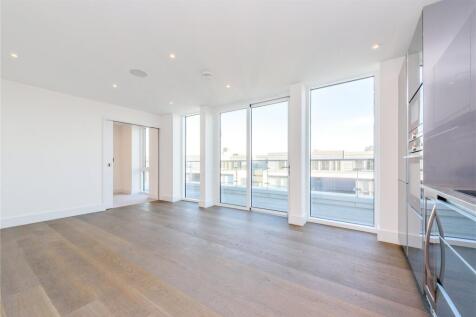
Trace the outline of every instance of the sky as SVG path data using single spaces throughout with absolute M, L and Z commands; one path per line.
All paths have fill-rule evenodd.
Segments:
M 344 83 L 312 90 L 311 95 L 311 152 L 316 150 L 323 151 L 331 150 L 346 151 L 362 151 L 369 146 L 373 146 L 374 116 L 374 77 Z
M 374 78 L 370 77 L 341 84 L 311 90 L 311 151 L 364 151 L 368 146 L 373 146 L 374 112 Z M 259 155 L 264 155 L 268 153 L 287 152 L 288 145 L 287 138 L 287 121 L 288 101 L 260 107 L 253 107 L 251 111 L 252 139 L 252 154 L 254 159 Z M 247 108 L 221 114 L 221 152 L 224 159 L 236 153 L 246 158 L 247 118 Z M 199 156 L 200 147 L 200 120 L 198 115 L 186 117 L 187 155 Z

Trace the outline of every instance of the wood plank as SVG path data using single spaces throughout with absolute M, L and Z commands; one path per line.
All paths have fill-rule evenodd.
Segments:
M 27 317 L 35 316 L 40 317 L 44 316 L 49 317 L 60 316 L 46 294 L 41 286 L 37 286 L 30 289 L 22 291 L 13 295 L 6 296 L 5 301 L 5 312 L 6 316 Z
M 156 202 L 113 209 L 100 213 L 84 215 L 15 228 L 3 229 L 1 233 L 2 263 L 2 314 L 6 316 L 25 314 L 17 304 L 29 300 L 42 312 L 71 317 L 86 316 L 345 316 L 427 316 L 404 256 L 399 247 L 376 241 L 375 235 L 313 224 L 302 227 L 289 226 L 285 218 L 218 207 L 199 209 L 196 204 L 187 202 L 170 203 Z

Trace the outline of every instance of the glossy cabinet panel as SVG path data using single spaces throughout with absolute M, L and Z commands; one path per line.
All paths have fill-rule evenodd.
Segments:
M 422 34 L 423 30 L 422 17 L 420 17 L 413 36 L 407 55 L 408 96 L 408 100 L 412 99 L 412 98 L 419 88 L 422 82 L 422 77 L 423 55 L 422 56 L 423 45 Z
M 425 272 L 425 289 L 430 298 L 434 298 L 436 302 L 434 306 L 435 310 L 440 312 L 440 316 L 446 316 L 449 307 L 451 312 L 458 311 L 461 316 L 473 316 L 476 311 L 476 216 L 472 212 L 448 202 L 435 199 L 429 199 L 426 206 L 426 221 L 431 229 L 430 235 L 426 237 L 428 255 Z
M 445 265 L 444 278 L 441 282 L 449 297 L 454 304 L 458 309 L 462 316 L 471 316 L 476 313 L 476 271 L 468 263 L 464 257 L 460 253 L 450 246 L 447 240 L 443 239 L 442 241 L 444 249 L 445 261 Z M 475 245 L 468 247 L 459 247 L 464 248 L 466 252 L 476 252 Z
M 461 316 L 457 309 L 454 305 L 442 286 L 438 284 L 437 288 L 439 289 L 437 290 L 440 295 L 436 300 L 436 305 L 435 309 L 437 316 L 446 317 L 457 317 Z
M 423 248 L 424 222 L 419 212 L 415 211 L 411 206 L 407 206 L 407 210 L 408 232 L 407 237 L 408 241 L 407 250 L 407 256 L 410 266 L 417 281 L 417 284 L 420 290 L 423 291 L 424 280 L 424 259 Z
M 423 72 L 423 78 L 425 83 L 424 98 L 424 126 L 425 146 L 424 183 L 431 186 L 443 186 L 455 189 L 460 188 L 476 188 L 476 102 L 474 98 L 475 82 L 471 77 L 472 67 L 476 60 L 471 60 L 474 54 L 471 50 L 471 39 L 474 35 L 474 16 L 475 0 L 460 0 L 439 2 L 424 9 L 423 29 L 424 39 L 424 56 L 425 66 Z
M 417 152 L 414 157 L 410 157 L 407 161 L 408 176 L 407 197 L 408 203 L 415 211 L 420 211 L 422 203 L 422 191 L 421 186 L 423 174 L 423 160 Z
M 398 99 L 398 153 L 399 157 L 398 162 L 398 175 L 399 180 L 406 182 L 407 181 L 406 172 L 406 158 L 408 142 L 407 135 L 408 135 L 407 122 L 407 106 L 408 102 L 407 95 L 407 88 L 406 81 L 407 83 L 406 72 L 406 62 L 404 62 L 400 71 L 398 81 L 398 87 L 399 92 Z
M 405 246 L 404 248 L 405 254 L 407 250 L 406 247 L 408 242 L 407 241 L 407 214 L 406 191 L 406 186 L 407 186 L 406 182 L 399 180 L 398 183 L 398 233 L 399 241 L 400 245 Z

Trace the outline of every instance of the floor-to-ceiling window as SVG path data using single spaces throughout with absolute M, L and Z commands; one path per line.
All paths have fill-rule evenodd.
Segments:
M 247 138 L 248 134 L 247 129 L 247 118 L 248 114 L 247 109 L 233 111 L 220 114 L 220 199 L 221 203 L 242 206 L 247 207 Z
M 251 150 L 252 170 L 251 207 L 286 212 L 288 208 L 288 145 L 287 138 L 288 134 L 287 130 L 288 124 L 288 100 L 271 103 L 251 105 Z
M 198 115 L 185 116 L 185 198 L 194 199 L 200 199 L 200 116 Z
M 311 190 L 311 216 L 325 219 L 370 226 L 374 226 L 374 78 L 370 77 L 311 90 L 310 124 L 311 138 L 310 186 Z
M 264 209 L 274 211 L 287 212 L 288 204 L 288 144 L 287 140 L 288 134 L 288 98 L 255 104 L 245 108 L 220 114 L 220 203 L 234 205 L 254 209 Z

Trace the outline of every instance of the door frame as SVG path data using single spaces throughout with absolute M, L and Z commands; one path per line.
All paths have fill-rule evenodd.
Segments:
M 158 131 L 157 144 L 158 151 L 157 160 L 157 191 L 156 195 L 152 195 L 149 191 L 149 196 L 160 197 L 160 130 L 159 126 L 152 126 L 108 118 L 104 117 L 102 121 L 102 143 L 101 147 L 102 151 L 101 161 L 102 171 L 102 205 L 105 210 L 113 208 L 113 185 L 114 187 L 113 178 L 113 160 L 114 150 L 113 146 L 114 142 L 113 127 L 113 123 L 121 123 L 141 127 L 155 129 Z M 111 163 L 111 167 L 107 165 Z M 149 172 L 149 180 L 151 176 Z M 109 167 L 110 171 L 107 171 Z
M 248 211 L 264 213 L 275 215 L 288 218 L 288 210 L 284 211 L 254 207 L 252 205 L 252 109 L 271 105 L 283 102 L 287 102 L 289 107 L 290 96 L 285 96 L 258 102 L 252 103 L 242 106 L 221 111 L 217 113 L 219 125 L 218 130 L 218 144 L 217 149 L 219 161 L 218 162 L 218 206 L 233 208 Z M 221 202 L 221 114 L 240 110 L 246 110 L 247 114 L 246 119 L 246 147 L 247 151 L 246 155 L 247 173 L 246 202 L 246 206 L 236 205 L 224 203 Z M 289 175 L 289 163 L 288 165 L 288 177 Z M 289 193 L 289 181 L 288 183 L 288 195 Z

